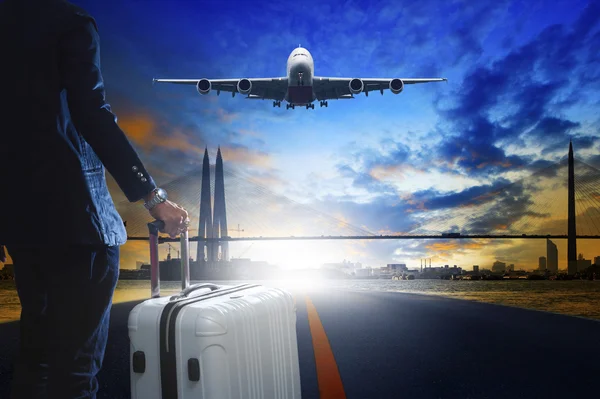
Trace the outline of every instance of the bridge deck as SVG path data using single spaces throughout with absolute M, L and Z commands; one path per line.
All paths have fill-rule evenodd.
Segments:
M 453 236 L 431 235 L 382 235 L 378 236 L 304 236 L 256 237 L 232 237 L 214 238 L 190 237 L 189 241 L 193 242 L 202 241 L 208 242 L 213 241 L 217 241 L 221 242 L 228 241 L 232 242 L 239 241 L 292 241 L 296 240 L 300 241 L 313 240 L 395 240 L 418 239 L 434 239 L 438 240 L 447 239 L 568 239 L 568 235 L 467 235 Z M 576 239 L 600 239 L 600 235 L 577 235 Z M 180 242 L 179 238 L 172 239 L 168 237 L 160 237 L 158 242 Z M 148 237 L 128 237 L 128 240 L 148 240 Z

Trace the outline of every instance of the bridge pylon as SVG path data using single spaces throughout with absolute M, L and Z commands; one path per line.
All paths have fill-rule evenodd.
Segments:
M 577 272 L 577 263 L 576 224 L 575 197 L 574 159 L 572 141 L 569 145 L 568 166 L 568 250 L 567 254 L 568 274 L 574 276 Z
M 198 239 L 209 238 L 219 238 L 228 236 L 225 198 L 223 162 L 220 147 L 218 148 L 215 171 L 214 200 L 211 191 L 211 182 L 210 161 L 207 148 L 205 148 L 202 170 L 202 177 L 200 199 L 200 208 L 198 234 Z M 217 269 L 219 261 L 229 261 L 229 250 L 227 241 L 209 241 L 199 240 L 197 246 L 195 267 L 192 271 L 192 278 L 201 274 L 200 268 L 213 269 Z

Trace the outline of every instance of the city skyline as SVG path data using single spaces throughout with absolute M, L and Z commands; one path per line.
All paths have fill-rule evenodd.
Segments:
M 303 2 L 311 11 L 310 15 L 290 13 L 285 5 L 232 2 L 231 10 L 216 20 L 201 18 L 219 8 L 218 4 L 171 1 L 168 7 L 157 7 L 158 1 L 123 3 L 110 0 L 104 2 L 72 1 L 90 11 L 98 22 L 108 101 L 153 176 L 162 186 L 201 165 L 205 147 L 213 160 L 220 145 L 225 164 L 245 171 L 269 189 L 367 230 L 382 234 L 408 231 L 417 210 L 455 215 L 473 198 L 518 180 L 563 158 L 572 139 L 577 159 L 599 168 L 600 162 L 599 118 L 595 112 L 599 99 L 600 61 L 593 54 L 600 47 L 599 3 L 582 1 L 542 4 L 514 1 L 485 3 L 447 2 L 351 2 L 329 5 L 318 2 Z M 285 66 L 281 62 L 299 42 L 313 54 L 316 74 L 329 76 L 390 77 L 445 76 L 448 83 L 407 86 L 400 95 L 374 93 L 348 101 L 330 101 L 328 108 L 314 110 L 273 108 L 268 101 L 246 101 L 240 96 L 200 96 L 192 87 L 152 85 L 152 77 L 255 77 L 283 75 Z M 350 259 L 365 264 L 410 263 L 429 256 L 438 264 L 458 264 L 465 268 L 501 261 L 536 268 L 547 244 L 543 241 L 440 241 L 435 242 L 293 243 L 255 243 L 243 256 L 275 263 L 287 257 L 310 257 L 306 263 L 326 263 Z M 135 261 L 147 259 L 147 242 L 130 242 L 123 247 L 123 267 L 134 267 Z M 522 186 L 516 200 L 501 211 L 523 218 L 522 203 L 534 200 L 527 188 Z M 578 252 L 593 258 L 594 241 L 578 240 Z M 567 254 L 566 240 L 557 240 L 559 268 L 564 268 Z M 122 205 L 126 199 L 108 175 L 114 201 Z M 230 244 L 231 256 L 244 252 L 248 245 Z M 238 223 L 228 218 L 231 228 Z

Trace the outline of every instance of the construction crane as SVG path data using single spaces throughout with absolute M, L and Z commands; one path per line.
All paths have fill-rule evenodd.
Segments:
M 238 228 L 236 229 L 230 229 L 233 231 L 237 231 L 238 233 L 238 237 L 242 236 L 241 235 L 241 232 L 245 231 L 243 230 L 245 229 L 240 229 L 240 225 L 238 223 Z
M 167 241 L 168 249 L 168 258 L 166 259 L 170 260 L 171 258 L 171 249 L 173 248 L 177 253 L 177 257 L 178 259 L 180 255 L 178 254 L 180 253 L 179 250 L 178 250 L 169 243 Z

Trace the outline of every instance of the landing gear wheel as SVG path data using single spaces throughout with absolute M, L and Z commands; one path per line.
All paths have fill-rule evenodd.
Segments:
M 281 107 L 281 102 L 279 101 L 273 101 L 273 107 Z
M 328 105 L 327 101 L 320 101 L 320 107 L 327 107 Z

